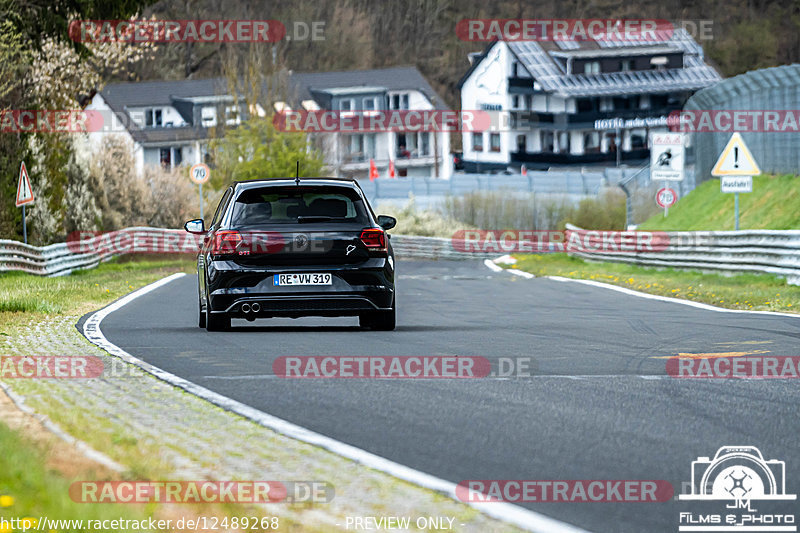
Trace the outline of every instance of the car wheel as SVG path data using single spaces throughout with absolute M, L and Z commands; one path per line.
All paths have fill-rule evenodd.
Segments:
M 198 325 L 201 329 L 206 327 L 206 316 L 205 312 L 202 307 L 202 306 L 199 300 L 198 303 Z
M 223 331 L 229 329 L 231 325 L 231 320 L 229 316 L 224 314 L 212 314 L 210 311 L 210 305 L 206 304 L 205 321 L 205 326 L 208 331 Z
M 362 327 L 382 331 L 391 331 L 395 329 L 396 325 L 396 303 L 393 301 L 391 309 L 388 311 L 382 311 L 373 313 L 365 314 L 359 316 L 359 325 Z

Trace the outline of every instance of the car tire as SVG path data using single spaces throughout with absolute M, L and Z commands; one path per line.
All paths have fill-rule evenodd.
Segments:
M 199 300 L 198 303 L 198 326 L 201 328 L 206 328 L 206 314 L 202 307 L 202 306 Z
M 210 311 L 210 307 L 207 303 L 205 315 L 206 329 L 208 331 L 225 331 L 231 327 L 231 317 L 225 314 L 212 314 Z
M 389 311 L 383 311 L 359 315 L 359 325 L 362 327 L 380 331 L 393 331 L 396 326 L 396 306 L 394 300 Z

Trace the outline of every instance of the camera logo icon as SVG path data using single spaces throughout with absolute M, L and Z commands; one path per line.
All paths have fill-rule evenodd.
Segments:
M 763 500 L 795 500 L 797 495 L 785 493 L 785 462 L 775 459 L 765 460 L 759 449 L 753 446 L 722 446 L 716 453 L 713 459 L 706 457 L 699 457 L 691 464 L 691 494 L 679 494 L 679 500 L 731 500 L 738 501 Z

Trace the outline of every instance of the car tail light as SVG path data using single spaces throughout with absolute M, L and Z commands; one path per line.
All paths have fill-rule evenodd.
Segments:
M 237 252 L 237 248 L 242 241 L 243 240 L 241 235 L 238 231 L 224 230 L 216 233 L 214 237 L 214 245 L 212 250 L 212 254 L 218 255 L 233 254 Z
M 387 252 L 385 232 L 381 229 L 373 228 L 367 228 L 362 230 L 360 235 L 360 239 L 367 249 L 371 251 Z

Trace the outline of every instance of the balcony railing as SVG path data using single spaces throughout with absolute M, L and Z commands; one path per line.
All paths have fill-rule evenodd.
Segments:
M 511 152 L 511 161 L 515 163 L 538 163 L 561 164 L 585 164 L 616 161 L 616 152 L 589 152 L 581 154 L 539 152 L 537 153 L 516 151 L 518 152 Z M 623 161 L 632 160 L 639 160 L 648 158 L 650 151 L 646 148 L 638 148 L 630 151 L 622 151 L 620 159 Z
M 594 129 L 594 124 L 596 120 L 620 119 L 627 120 L 666 117 L 673 111 L 679 110 L 681 106 L 673 106 L 654 109 L 631 109 L 607 111 L 594 111 L 574 113 L 559 112 L 555 113 L 548 113 L 526 110 L 510 110 L 510 123 L 512 128 L 528 129 L 544 126 L 548 129 L 572 129 L 587 128 Z

